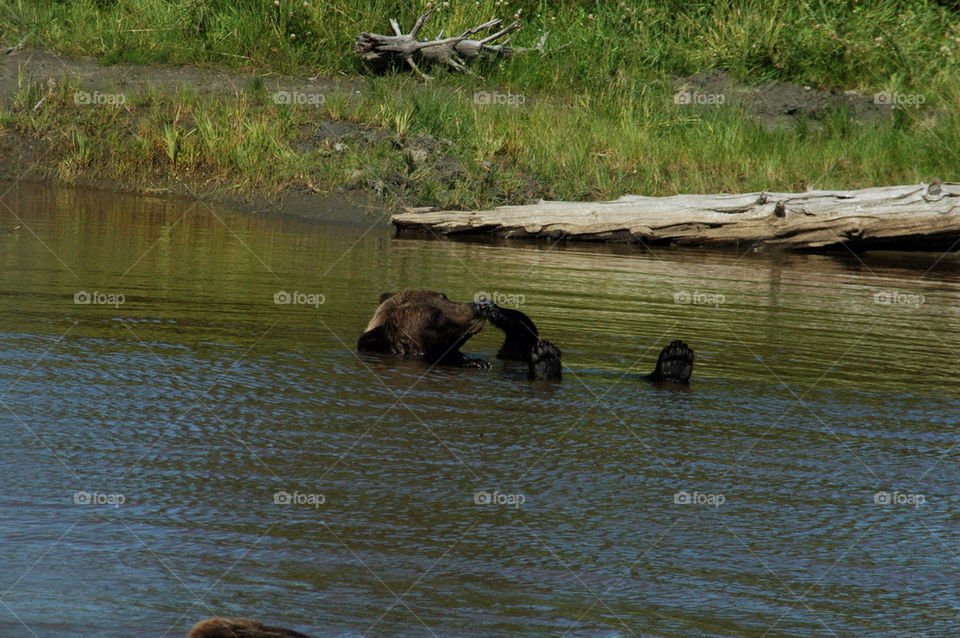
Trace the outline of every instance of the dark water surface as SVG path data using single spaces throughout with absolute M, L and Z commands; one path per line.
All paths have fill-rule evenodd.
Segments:
M 249 615 L 319 636 L 629 636 L 783 636 L 960 635 L 959 391 L 960 268 L 955 257 L 869 255 L 865 257 L 688 251 L 485 244 L 395 239 L 386 228 L 253 217 L 188 202 L 22 185 L 0 199 L 0 230 L 25 225 L 0 240 L 0 636 L 184 636 L 193 622 L 211 615 Z M 355 353 L 354 345 L 383 291 L 426 286 L 466 301 L 482 290 L 517 303 L 563 351 L 568 370 L 562 385 L 530 384 L 515 365 L 481 370 L 438 369 Z M 652 368 L 658 348 L 679 336 L 698 351 L 694 382 L 688 391 L 650 387 L 636 377 Z M 467 352 L 492 357 L 501 339 L 491 327 L 468 343 Z M 317 305 L 273 303 L 280 291 L 316 296 Z M 74 303 L 82 291 L 99 301 L 124 303 Z M 478 491 L 507 503 L 477 503 Z M 278 491 L 301 503 L 276 503 Z

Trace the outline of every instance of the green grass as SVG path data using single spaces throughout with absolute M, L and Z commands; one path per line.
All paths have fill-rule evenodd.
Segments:
M 954 82 L 960 50 L 960 14 L 935 2 L 920 0 L 833 1 L 773 0 L 689 0 L 563 3 L 516 0 L 510 2 L 456 0 L 432 17 L 423 34 L 435 35 L 442 27 L 449 36 L 496 15 L 510 21 L 517 13 L 525 27 L 514 42 L 530 46 L 547 30 L 549 55 L 518 58 L 491 71 L 503 84 L 528 90 L 619 89 L 665 74 L 684 75 L 708 68 L 724 68 L 743 80 L 790 80 L 820 86 L 879 90 L 891 77 L 899 90 L 936 92 L 941 84 Z M 407 29 L 427 4 L 370 0 L 364 2 L 279 0 L 279 7 L 269 0 L 69 0 L 3 0 L 0 40 L 13 43 L 28 34 L 27 44 L 96 56 L 114 62 L 255 66 L 287 73 L 359 73 L 363 66 L 352 53 L 352 41 L 361 30 L 389 33 L 388 17 L 397 17 Z
M 62 81 L 43 109 L 31 110 L 49 88 L 24 82 L 16 96 L 0 104 L 0 132 L 43 139 L 54 148 L 45 170 L 61 179 L 113 180 L 144 188 L 179 182 L 249 194 L 305 184 L 324 191 L 337 186 L 375 188 L 418 204 L 475 207 L 545 196 L 568 199 L 609 198 L 628 193 L 654 194 L 845 187 L 911 182 L 936 176 L 955 180 L 960 136 L 960 13 L 930 1 L 827 2 L 732 0 L 568 4 L 511 0 L 510 4 L 453 1 L 430 20 L 423 35 L 452 34 L 497 15 L 510 21 L 516 11 L 525 25 L 513 44 L 530 47 L 548 30 L 547 50 L 474 66 L 481 77 L 435 71 L 436 81 L 424 84 L 405 72 L 372 78 L 362 95 L 330 94 L 319 110 L 273 104 L 260 82 L 227 99 L 182 91 L 172 100 L 159 90 L 128 96 L 130 108 L 77 108 L 71 95 L 81 87 Z M 361 29 L 389 34 L 388 17 L 397 17 L 406 29 L 426 6 L 397 2 L 311 2 L 232 0 L 70 0 L 0 0 L 0 40 L 77 54 L 93 55 L 107 62 L 185 64 L 256 69 L 307 76 L 369 73 L 352 53 L 352 41 Z M 895 118 L 873 124 L 855 123 L 846 112 L 833 113 L 817 128 L 801 125 L 794 130 L 768 131 L 730 105 L 678 108 L 673 102 L 673 78 L 713 68 L 725 69 L 745 83 L 787 80 L 823 88 L 919 93 L 927 100 L 922 108 L 898 109 Z M 297 144 L 325 118 L 386 127 L 393 135 L 373 144 L 324 145 L 303 151 Z M 454 142 L 441 152 L 456 157 L 462 172 L 453 180 L 432 164 L 410 161 L 411 140 L 425 135 Z M 478 90 L 523 96 L 522 105 L 477 105 L 472 98 Z
M 43 139 L 52 147 L 48 171 L 57 178 L 117 181 L 141 188 L 184 182 L 195 188 L 227 188 L 244 195 L 306 184 L 325 191 L 338 186 L 370 187 L 385 180 L 395 186 L 390 192 L 412 203 L 470 207 L 521 201 L 533 195 L 570 199 L 612 198 L 624 194 L 824 188 L 877 183 L 911 183 L 936 175 L 949 176 L 957 164 L 953 150 L 960 147 L 960 120 L 955 113 L 928 122 L 911 119 L 866 126 L 855 125 L 845 112 L 835 113 L 819 131 L 768 131 L 731 108 L 676 111 L 661 106 L 672 101 L 672 87 L 650 85 L 632 95 L 613 93 L 596 98 L 581 96 L 543 99 L 520 106 L 477 106 L 471 92 L 387 78 L 378 80 L 359 99 L 336 93 L 319 110 L 277 105 L 253 86 L 231 98 L 214 99 L 183 90 L 172 100 L 158 90 L 130 96 L 127 108 L 78 106 L 74 103 L 75 85 L 65 81 L 37 112 L 31 107 L 48 92 L 48 87 L 26 82 L 8 106 L 0 109 L 0 126 L 21 135 Z M 370 146 L 349 142 L 340 150 L 330 141 L 300 151 L 297 142 L 311 135 L 319 120 L 332 114 L 345 121 L 384 126 L 395 133 Z M 463 169 L 453 181 L 439 176 L 430 163 L 411 163 L 404 149 L 426 134 L 459 141 L 448 149 Z

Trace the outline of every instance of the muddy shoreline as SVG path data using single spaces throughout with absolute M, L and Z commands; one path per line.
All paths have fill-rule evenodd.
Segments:
M 38 50 L 21 50 L 0 56 L 0 100 L 11 99 L 22 81 L 59 82 L 68 77 L 92 92 L 162 90 L 173 96 L 181 87 L 187 86 L 203 95 L 229 95 L 258 81 L 270 89 L 291 91 L 352 92 L 361 90 L 365 85 L 361 78 L 300 78 L 256 71 L 224 71 L 191 66 L 170 68 L 139 65 L 105 65 L 90 57 L 69 57 Z M 385 227 L 389 226 L 388 204 L 369 191 L 345 188 L 329 193 L 312 192 L 307 188 L 288 188 L 266 196 L 241 197 L 228 194 L 222 189 L 205 189 L 182 183 L 160 188 L 143 189 L 111 181 L 95 181 L 82 177 L 68 181 L 41 175 L 35 169 L 42 166 L 49 147 L 41 141 L 9 130 L 0 139 L 0 182 L 6 191 L 17 181 L 50 184 L 114 192 L 200 199 L 254 214 L 283 215 L 336 223 L 351 223 L 368 226 L 379 221 Z

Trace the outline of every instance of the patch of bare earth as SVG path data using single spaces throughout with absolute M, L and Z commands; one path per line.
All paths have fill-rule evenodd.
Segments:
M 846 108 L 855 119 L 865 123 L 892 117 L 893 110 L 891 105 L 874 96 L 850 90 L 820 89 L 789 82 L 772 81 L 756 86 L 748 86 L 738 82 L 725 71 L 710 70 L 676 80 L 674 84 L 676 90 L 675 101 L 683 105 L 719 103 L 731 105 L 738 105 L 749 115 L 753 116 L 766 128 L 771 130 L 781 128 L 793 129 L 804 124 L 815 130 L 822 127 L 822 121 L 831 114 Z

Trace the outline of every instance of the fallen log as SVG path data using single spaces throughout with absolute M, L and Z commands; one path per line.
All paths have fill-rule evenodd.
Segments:
M 859 247 L 925 248 L 960 239 L 960 183 L 942 183 L 935 179 L 931 184 L 907 185 L 844 191 L 813 190 L 801 193 L 756 192 L 743 194 L 683 195 L 652 197 L 629 195 L 613 201 L 593 202 L 543 201 L 531 205 L 503 206 L 487 211 L 443 211 L 398 213 L 391 220 L 398 230 L 427 230 L 435 234 L 456 235 L 482 234 L 495 236 L 600 241 L 621 241 L 655 244 L 697 245 L 746 243 L 778 245 L 795 249 L 827 248 L 844 244 Z
M 398 60 L 405 62 L 424 79 L 433 79 L 420 70 L 416 62 L 421 61 L 444 64 L 458 71 L 470 74 L 464 59 L 510 55 L 521 50 L 508 47 L 509 39 L 502 44 L 496 45 L 489 43 L 521 27 L 518 21 L 480 40 L 470 39 L 471 35 L 498 27 L 503 21 L 497 18 L 467 30 L 458 36 L 425 41 L 417 40 L 417 36 L 426 21 L 436 9 L 432 8 L 420 16 L 409 33 L 403 33 L 396 19 L 389 19 L 395 35 L 384 35 L 362 32 L 357 36 L 353 52 L 367 62 L 380 63 Z

